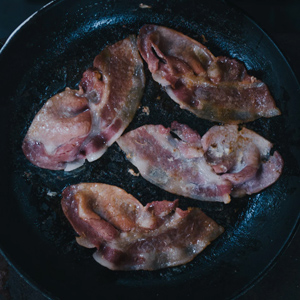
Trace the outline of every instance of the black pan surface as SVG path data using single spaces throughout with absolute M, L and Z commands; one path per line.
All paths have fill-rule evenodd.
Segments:
M 0 215 L 0 245 L 4 254 L 22 275 L 49 297 L 63 299 L 117 299 L 121 297 L 161 299 L 165 297 L 199 299 L 228 299 L 236 297 L 252 285 L 270 266 L 291 237 L 299 221 L 300 201 L 299 140 L 300 124 L 299 85 L 289 65 L 276 46 L 256 24 L 237 10 L 220 1 L 147 1 L 148 8 L 142 8 L 139 1 L 120 1 L 65 0 L 53 2 L 37 13 L 19 28 L 10 38 L 0 52 L 2 109 L 8 112 L 1 124 L 3 131 L 1 149 L 2 165 Z M 34 116 L 47 99 L 68 86 L 74 88 L 78 85 L 83 71 L 92 64 L 93 58 L 107 45 L 112 44 L 132 33 L 137 34 L 140 27 L 148 22 L 171 27 L 202 42 L 216 55 L 224 55 L 242 60 L 250 73 L 267 83 L 282 113 L 278 118 L 261 119 L 246 125 L 274 143 L 274 148 L 282 154 L 285 164 L 282 176 L 274 185 L 258 194 L 240 199 L 233 199 L 230 204 L 208 203 L 180 197 L 181 207 L 198 206 L 226 229 L 225 233 L 200 254 L 190 263 L 183 266 L 155 271 L 113 272 L 97 264 L 90 256 L 94 251 L 76 245 L 74 232 L 64 216 L 60 207 L 61 191 L 68 185 L 83 182 L 103 182 L 119 186 L 132 194 L 144 204 L 154 200 L 174 200 L 178 197 L 163 191 L 139 177 L 130 176 L 128 169 L 132 167 L 115 144 L 97 161 L 72 172 L 52 171 L 37 168 L 27 161 L 21 150 L 22 141 Z M 162 124 L 168 127 L 174 119 L 187 124 L 203 135 L 214 123 L 197 118 L 188 112 L 180 109 L 151 78 L 146 68 L 147 84 L 141 107 L 127 130 L 131 130 L 144 124 Z M 149 106 L 150 115 L 143 113 L 142 106 Z

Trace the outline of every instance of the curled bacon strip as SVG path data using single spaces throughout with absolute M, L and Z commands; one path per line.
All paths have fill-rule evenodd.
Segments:
M 32 163 L 42 168 L 57 170 L 72 170 L 82 165 L 85 160 L 93 161 L 101 157 L 107 149 L 123 132 L 132 120 L 139 105 L 145 83 L 142 58 L 140 58 L 134 35 L 106 48 L 95 58 L 93 68 L 86 70 L 81 81 L 79 90 L 72 90 L 68 88 L 48 100 L 35 117 L 23 142 L 23 152 Z
M 126 153 L 126 157 L 138 168 L 140 173 L 145 179 L 167 191 L 175 194 L 200 200 L 213 201 L 217 201 L 226 203 L 230 202 L 230 194 L 232 186 L 230 181 L 216 174 L 213 169 L 207 162 L 201 144 L 201 137 L 194 131 L 186 125 L 175 122 L 168 129 L 160 125 L 145 125 L 127 133 L 117 140 L 118 145 Z
M 239 130 L 237 125 L 227 125 L 223 126 L 213 126 L 202 138 L 202 144 L 205 155 L 207 161 L 221 177 L 230 181 L 233 183 L 233 189 L 231 195 L 235 197 L 241 197 L 247 194 L 249 195 L 259 192 L 272 184 L 278 179 L 282 172 L 283 164 L 283 160 L 280 154 L 276 150 L 271 156 L 272 143 L 271 143 L 256 133 L 246 128 Z
M 224 123 L 237 124 L 252 121 L 261 117 L 272 117 L 281 114 L 266 85 L 261 81 L 252 76 L 248 75 L 245 66 L 237 60 L 225 57 L 216 57 L 204 46 L 198 42 L 174 30 L 162 26 L 152 25 L 145 25 L 140 30 L 138 41 L 139 50 L 142 56 L 147 63 L 154 80 L 158 82 L 163 86 L 170 97 L 184 109 L 188 110 L 201 118 Z
M 283 161 L 281 155 L 276 151 L 271 155 L 272 144 L 261 136 L 252 131 L 245 128 L 239 130 L 237 125 L 213 126 L 201 139 L 198 134 L 186 125 L 173 122 L 170 128 L 166 129 L 161 125 L 145 125 L 127 133 L 117 140 L 118 145 L 126 154 L 127 159 L 134 164 L 145 179 L 167 191 L 176 194 L 195 199 L 209 201 L 218 201 L 226 203 L 230 202 L 230 196 L 239 197 L 259 192 L 274 183 L 280 176 L 283 166 Z
M 63 192 L 62 206 L 64 213 L 79 236 L 76 241 L 84 247 L 97 248 L 93 258 L 99 263 L 112 270 L 154 270 L 184 264 L 190 261 L 223 232 L 223 228 L 207 216 L 198 208 L 191 208 L 185 211 L 178 208 L 178 200 L 173 201 L 155 201 L 143 206 L 138 200 L 118 187 L 97 183 L 83 183 L 67 187 Z

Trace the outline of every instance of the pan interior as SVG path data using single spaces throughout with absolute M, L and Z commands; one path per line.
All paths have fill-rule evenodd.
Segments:
M 1 247 L 13 264 L 38 287 L 54 296 L 92 299 L 107 296 L 119 296 L 129 293 L 135 299 L 145 294 L 155 298 L 168 295 L 185 296 L 196 296 L 201 290 L 201 298 L 206 299 L 216 297 L 220 299 L 233 297 L 253 281 L 271 262 L 285 243 L 296 223 L 299 213 L 299 184 L 299 150 L 296 146 L 299 135 L 299 107 L 296 103 L 298 85 L 291 70 L 278 50 L 265 34 L 249 19 L 234 9 L 218 2 L 204 1 L 200 3 L 177 1 L 168 4 L 157 1 L 149 1 L 150 8 L 140 8 L 138 0 L 127 3 L 123 1 L 58 1 L 40 12 L 15 33 L 0 55 L 3 76 L 5 107 L 8 113 L 2 121 L 6 129 L 3 153 L 7 159 L 3 162 L 4 174 L 2 182 L 3 199 L 0 208 Z M 274 143 L 274 148 L 282 154 L 285 164 L 283 174 L 276 183 L 259 194 L 233 200 L 228 204 L 203 202 L 175 196 L 147 182 L 140 176 L 131 176 L 127 170 L 135 168 L 130 164 L 116 144 L 110 147 L 103 157 L 72 172 L 52 171 L 37 168 L 27 161 L 21 150 L 22 141 L 34 116 L 48 98 L 67 87 L 76 88 L 85 69 L 92 65 L 93 59 L 104 47 L 133 34 L 137 34 L 140 27 L 148 23 L 160 24 L 177 30 L 205 44 L 215 56 L 222 55 L 236 58 L 244 62 L 250 73 L 266 83 L 282 112 L 281 116 L 270 119 L 261 119 L 245 125 Z M 178 267 L 150 272 L 112 272 L 94 262 L 91 255 L 94 251 L 80 247 L 75 241 L 75 234 L 62 212 L 60 204 L 62 190 L 69 185 L 81 182 L 103 182 L 121 187 L 144 204 L 156 200 L 174 200 L 179 197 L 181 208 L 198 207 L 225 228 L 225 233 L 215 241 L 190 263 Z M 167 127 L 175 120 L 188 125 L 203 135 L 214 123 L 196 118 L 190 113 L 179 108 L 153 80 L 145 64 L 147 83 L 141 106 L 127 131 L 146 124 L 161 124 Z M 146 105 L 150 110 L 149 116 L 142 111 Z

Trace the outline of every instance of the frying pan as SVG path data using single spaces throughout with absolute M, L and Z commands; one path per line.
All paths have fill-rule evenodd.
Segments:
M 126 296 L 132 299 L 146 298 L 161 299 L 168 296 L 177 299 L 183 297 L 209 299 L 227 299 L 236 297 L 248 288 L 267 270 L 291 237 L 299 221 L 300 174 L 299 169 L 299 85 L 284 57 L 264 32 L 248 18 L 235 9 L 219 1 L 146 1 L 151 8 L 140 8 L 140 1 L 120 1 L 65 0 L 53 2 L 34 15 L 12 35 L 0 52 L 2 109 L 8 113 L 0 120 L 3 132 L 1 148 L 2 166 L 0 214 L 0 246 L 4 254 L 21 274 L 48 297 L 64 299 L 116 299 Z M 285 162 L 283 174 L 276 183 L 261 193 L 238 199 L 233 199 L 230 204 L 208 203 L 175 196 L 159 189 L 139 177 L 129 176 L 128 169 L 133 167 L 126 160 L 119 148 L 114 144 L 101 159 L 72 172 L 52 171 L 37 168 L 27 161 L 21 150 L 21 143 L 34 116 L 47 99 L 68 86 L 74 88 L 78 85 L 83 71 L 92 64 L 93 59 L 104 47 L 138 31 L 146 23 L 161 24 L 178 30 L 200 41 L 208 41 L 204 44 L 216 55 L 226 55 L 243 61 L 251 74 L 266 82 L 283 114 L 277 118 L 261 119 L 246 125 L 274 143 L 274 148 L 280 152 Z M 226 229 L 225 233 L 215 241 L 191 262 L 183 266 L 155 271 L 113 272 L 97 264 L 91 257 L 93 250 L 83 248 L 76 244 L 73 231 L 63 214 L 60 206 L 61 192 L 65 186 L 81 182 L 103 182 L 119 186 L 132 194 L 144 204 L 150 201 L 163 199 L 172 200 L 179 198 L 181 207 L 197 206 Z M 141 107 L 127 130 L 131 130 L 144 124 L 162 124 L 168 127 L 173 120 L 188 124 L 202 135 L 214 124 L 197 118 L 179 108 L 152 79 L 146 67 L 147 84 Z M 149 106 L 150 116 L 143 113 L 142 106 Z

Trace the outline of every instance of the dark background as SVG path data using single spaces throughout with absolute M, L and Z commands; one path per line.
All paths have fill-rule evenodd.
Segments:
M 300 48 L 300 0 L 285 0 L 281 1 L 271 0 L 228 0 L 227 2 L 237 6 L 255 21 L 264 29 L 277 45 L 286 57 L 293 69 L 299 81 L 300 78 L 300 56 L 299 52 Z M 298 230 L 293 239 L 264 277 L 258 282 L 252 288 L 239 298 L 239 300 L 255 300 L 270 299 L 274 300 L 285 299 L 287 300 L 300 299 L 300 230 Z M 0 48 L 11 33 L 29 16 L 44 5 L 50 1 L 44 0 L 0 0 Z M 23 278 L 11 267 L 7 263 L 4 258 L 0 255 L 0 300 L 14 299 L 37 300 L 42 300 L 46 299 L 40 293 L 27 284 Z M 146 0 L 140 2 L 147 4 Z M 201 291 L 199 291 L 199 299 L 201 296 Z

